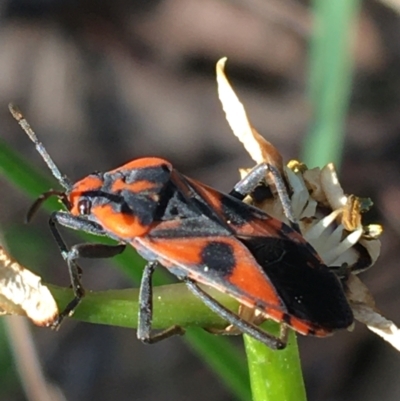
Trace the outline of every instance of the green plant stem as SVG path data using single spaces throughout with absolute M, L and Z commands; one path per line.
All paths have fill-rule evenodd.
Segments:
M 269 348 L 251 337 L 244 335 L 244 340 L 249 369 L 250 379 L 253 401 L 305 401 L 306 397 L 296 337 L 293 331 L 290 331 L 287 347 L 283 350 L 277 351 Z M 279 330 L 276 324 L 270 322 L 264 325 L 264 328 L 270 332 L 278 334 Z
M 230 387 L 238 399 L 247 400 L 251 398 L 247 367 L 243 360 L 243 355 L 220 336 L 213 336 L 199 327 L 222 329 L 226 326 L 226 322 L 215 314 L 187 289 L 184 284 L 174 284 L 155 287 L 153 291 L 153 302 L 154 312 L 152 325 L 154 329 L 163 329 L 178 324 L 186 329 L 184 340 L 189 343 L 191 348 L 203 357 L 212 368 Z M 89 291 L 74 314 L 74 318 L 87 322 L 133 328 L 137 328 L 138 302 L 139 289 L 126 289 L 124 290 L 112 290 L 95 292 Z M 48 285 L 61 310 L 73 298 L 72 290 Z M 232 298 L 218 291 L 208 288 L 207 291 L 217 300 L 232 310 L 237 310 L 238 302 Z
M 177 324 L 183 327 L 205 327 L 222 328 L 226 326 L 226 322 L 213 312 L 200 300 L 191 293 L 184 284 L 173 284 L 154 287 L 153 292 L 153 321 L 152 325 L 154 329 L 162 329 Z M 87 322 L 132 328 L 137 328 L 137 318 L 139 311 L 139 289 L 125 289 L 101 291 L 88 291 L 74 314 L 74 318 Z M 48 285 L 61 311 L 73 297 L 72 290 L 52 285 Z M 207 288 L 208 292 L 217 300 L 233 310 L 238 309 L 238 302 L 232 298 L 218 291 Z

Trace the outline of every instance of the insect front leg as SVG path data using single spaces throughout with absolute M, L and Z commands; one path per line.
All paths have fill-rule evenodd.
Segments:
M 199 298 L 213 311 L 232 325 L 239 329 L 239 331 L 250 336 L 263 343 L 269 347 L 276 350 L 280 350 L 285 348 L 287 344 L 288 328 L 283 322 L 280 327 L 280 335 L 277 337 L 265 331 L 253 324 L 245 320 L 232 311 L 228 309 L 213 298 L 206 292 L 198 286 L 196 282 L 188 278 L 187 277 L 184 281 L 190 291 Z
M 52 325 L 54 328 L 58 328 L 65 317 L 70 316 L 74 311 L 81 301 L 85 294 L 85 291 L 81 283 L 81 275 L 82 269 L 76 263 L 76 259 L 81 258 L 107 258 L 115 256 L 121 253 L 126 247 L 124 244 L 112 245 L 83 243 L 75 245 L 68 249 L 57 227 L 57 223 L 74 229 L 81 230 L 94 234 L 100 234 L 99 229 L 95 224 L 76 217 L 64 212 L 55 212 L 50 216 L 49 224 L 51 231 L 61 252 L 63 259 L 67 262 L 72 288 L 74 293 L 74 297 L 72 301 L 68 303 L 64 310 L 60 313 Z
M 153 303 L 152 276 L 159 262 L 151 261 L 145 266 L 141 280 L 139 296 L 139 312 L 138 319 L 137 338 L 147 344 L 152 344 L 175 335 L 182 335 L 185 331 L 182 327 L 175 325 L 164 330 L 156 334 L 151 333 L 152 329 Z
M 242 200 L 256 188 L 265 178 L 268 172 L 272 174 L 278 195 L 282 205 L 285 215 L 289 221 L 292 228 L 299 232 L 300 230 L 293 213 L 291 204 L 284 181 L 278 169 L 275 167 L 267 163 L 261 163 L 254 167 L 243 179 L 238 182 L 230 193 L 230 195 L 238 199 Z

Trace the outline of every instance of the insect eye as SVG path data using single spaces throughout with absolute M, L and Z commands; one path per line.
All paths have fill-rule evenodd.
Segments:
M 90 200 L 86 199 L 82 199 L 78 202 L 78 206 L 79 214 L 82 215 L 86 215 L 90 214 L 92 205 Z

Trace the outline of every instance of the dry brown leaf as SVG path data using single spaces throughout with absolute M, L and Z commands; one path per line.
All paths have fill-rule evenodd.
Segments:
M 25 268 L 7 254 L 8 253 L 0 246 L 0 310 L 2 314 L 25 315 L 31 319 L 36 325 L 43 326 L 49 326 L 55 319 L 58 315 L 58 310 L 57 305 L 52 295 L 47 287 L 41 283 L 41 278 Z
M 393 322 L 385 318 L 375 306 L 375 302 L 372 295 L 366 287 L 357 276 L 351 274 L 346 282 L 347 289 L 346 291 L 355 319 L 364 324 L 372 331 L 388 342 L 396 349 L 400 352 L 400 330 Z
M 382 0 L 380 1 L 388 7 L 389 7 L 396 12 L 400 14 L 400 1 L 398 0 Z
M 244 106 L 239 100 L 236 94 L 230 84 L 225 74 L 224 69 L 227 58 L 223 57 L 217 62 L 216 71 L 219 97 L 228 122 L 235 136 L 238 138 L 252 158 L 257 164 L 266 162 L 278 168 L 281 173 L 283 173 L 283 162 L 281 154 L 273 145 L 260 135 L 257 131 L 251 124 L 247 116 Z

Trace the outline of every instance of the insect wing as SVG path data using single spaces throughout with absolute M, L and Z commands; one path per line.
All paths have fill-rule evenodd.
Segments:
M 141 247 L 145 248 L 145 252 L 150 252 L 156 256 L 159 262 L 179 278 L 189 277 L 197 282 L 210 286 L 228 294 L 250 307 L 255 307 L 260 299 L 265 300 L 264 304 L 275 311 L 274 316 L 281 319 L 283 305 L 274 288 L 260 269 L 249 251 L 238 241 L 234 237 L 204 236 L 203 237 L 171 238 L 143 238 L 137 239 Z

